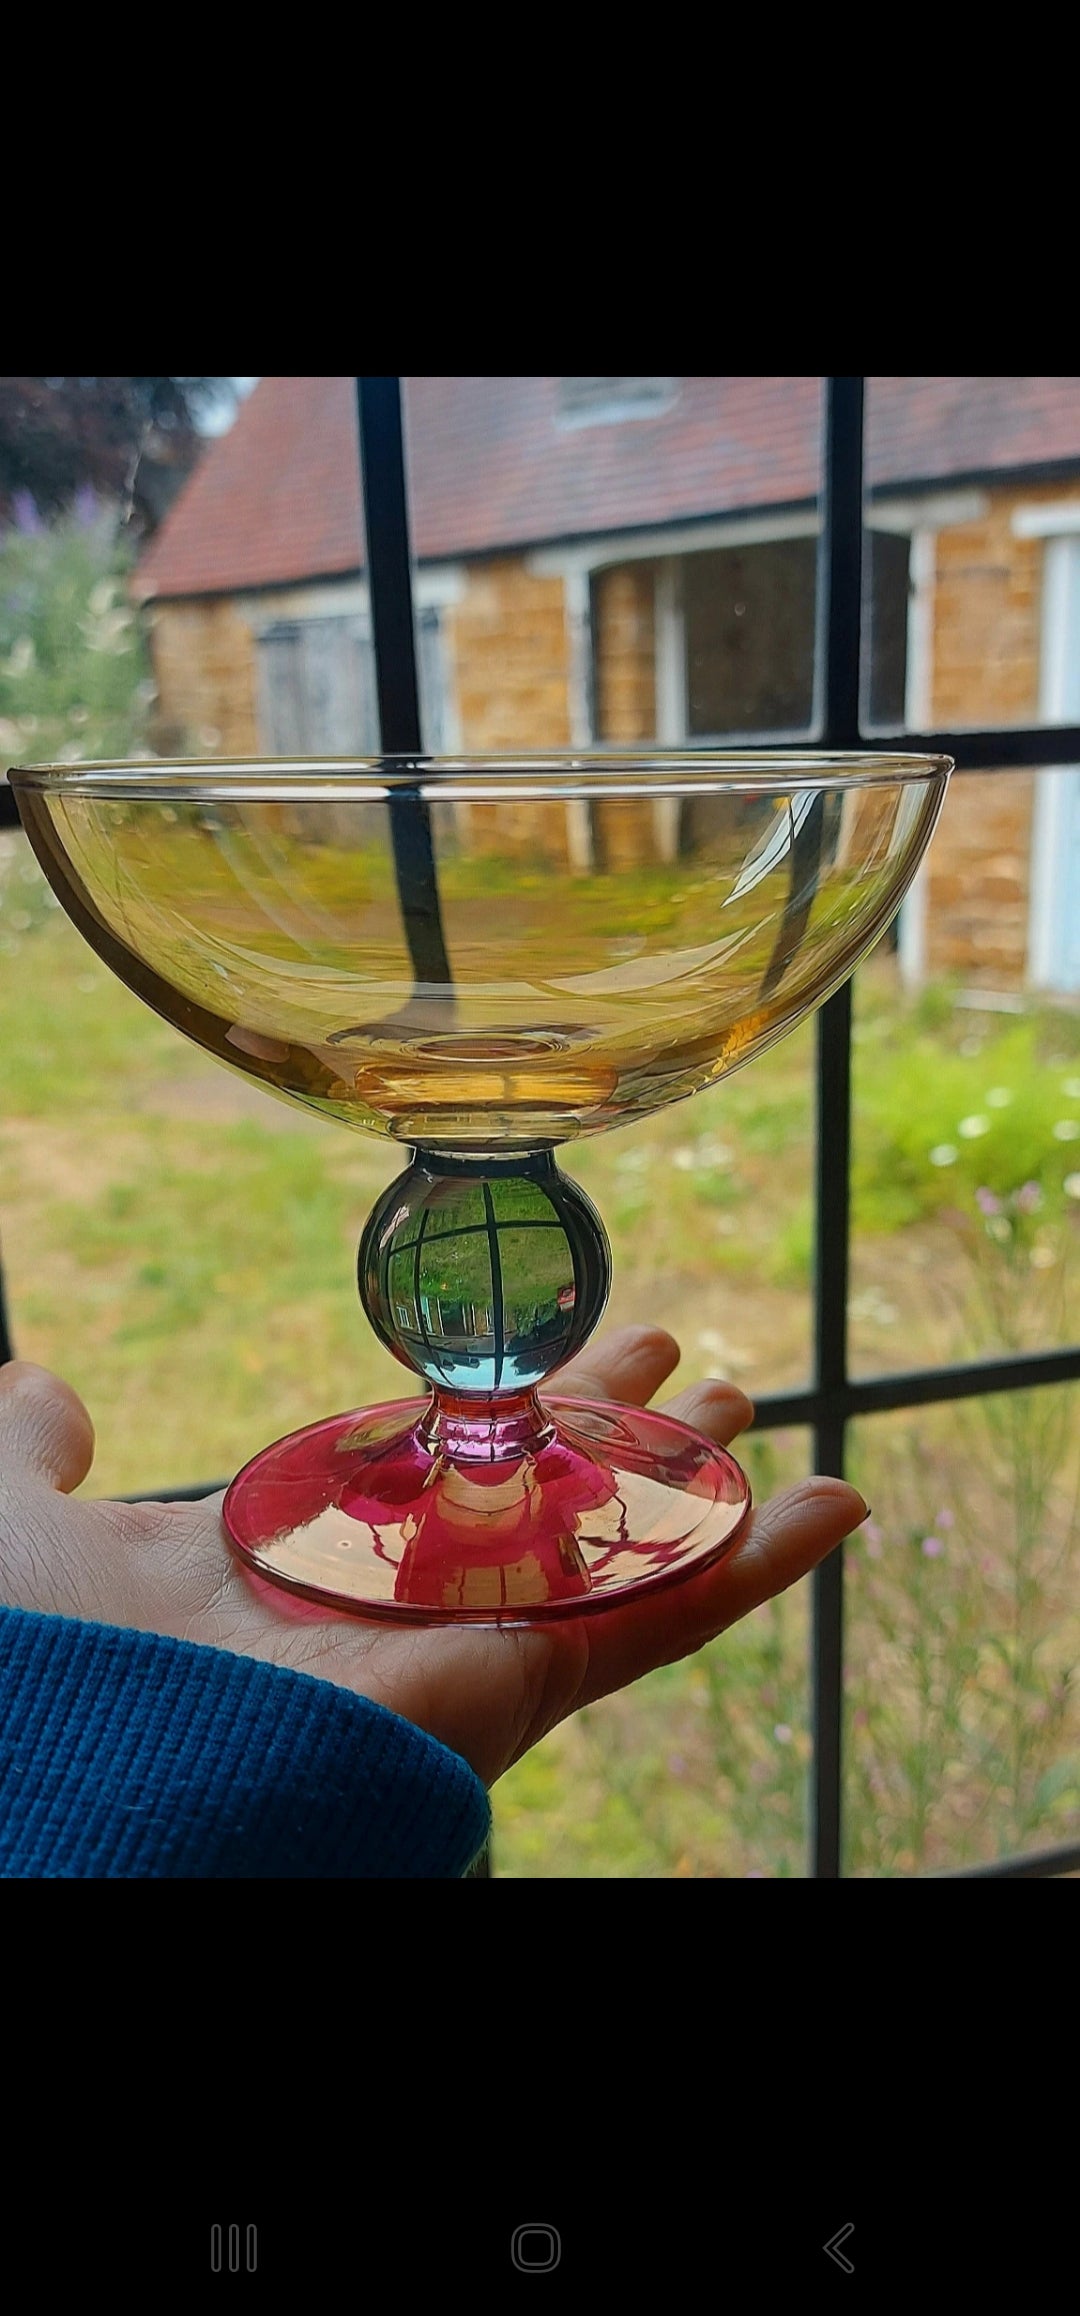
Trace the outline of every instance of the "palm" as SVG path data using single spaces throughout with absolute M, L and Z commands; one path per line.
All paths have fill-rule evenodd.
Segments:
M 244 1571 L 228 1550 L 217 1496 L 195 1504 L 121 1506 L 67 1497 L 89 1470 L 93 1433 L 75 1395 L 34 1368 L 18 1363 L 0 1373 L 0 1432 L 4 1448 L 0 1486 L 0 1596 L 6 1604 L 170 1635 L 244 1654 L 338 1683 L 392 1709 L 458 1751 L 489 1784 L 570 1711 L 694 1650 L 808 1571 L 866 1515 L 856 1491 L 835 1480 L 812 1479 L 754 1514 L 747 1535 L 724 1562 L 677 1586 L 593 1619 L 575 1619 L 539 1630 L 374 1626 L 291 1597 Z M 645 1404 L 677 1364 L 678 1348 L 662 1330 L 623 1329 L 602 1341 L 558 1377 L 558 1392 Z M 735 1387 L 709 1382 L 681 1394 L 672 1411 L 726 1445 L 749 1421 L 750 1405 Z

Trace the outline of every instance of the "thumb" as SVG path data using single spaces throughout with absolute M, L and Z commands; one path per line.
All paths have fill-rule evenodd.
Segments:
M 13 1361 L 0 1368 L 0 1477 L 8 1479 L 32 1474 L 65 1494 L 78 1486 L 91 1468 L 95 1444 L 92 1422 L 82 1402 L 71 1387 L 46 1370 L 28 1362 Z

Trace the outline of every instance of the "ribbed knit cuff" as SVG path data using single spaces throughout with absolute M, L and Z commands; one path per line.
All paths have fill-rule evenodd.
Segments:
M 449 1878 L 462 1876 L 481 1849 L 491 1827 L 485 1787 L 462 1759 L 391 1711 L 320 1679 L 193 1643 L 4 1608 L 0 1612 L 0 1874 L 8 1878 Z

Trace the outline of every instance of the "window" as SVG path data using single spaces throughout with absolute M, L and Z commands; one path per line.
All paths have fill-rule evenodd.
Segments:
M 558 422 L 565 427 L 599 425 L 658 416 L 669 410 L 676 398 L 678 381 L 671 377 L 590 377 L 559 379 Z
M 885 428 L 875 447 L 874 399 L 888 412 L 902 400 L 911 382 L 869 381 L 871 420 L 866 475 L 876 495 L 862 536 L 863 596 L 856 585 L 864 460 L 860 440 L 864 381 L 834 378 L 829 387 L 829 487 L 821 510 L 830 553 L 821 566 L 829 583 L 816 584 L 817 660 L 821 744 L 840 747 L 875 745 L 875 725 L 908 728 L 914 746 L 946 749 L 959 760 L 947 826 L 934 843 L 939 889 L 928 897 L 928 915 L 970 946 L 970 929 L 945 916 L 953 908 L 970 918 L 961 855 L 975 834 L 982 850 L 995 857 L 985 903 L 988 919 L 1001 926 L 1008 919 L 1018 931 L 1013 996 L 1018 1012 L 1028 957 L 1037 959 L 1040 939 L 1054 945 L 1052 988 L 1080 986 L 1080 957 L 1059 944 L 1063 931 L 1080 921 L 1080 421 L 1075 436 L 1055 435 L 1043 406 L 1077 404 L 1075 380 L 922 381 L 933 388 L 924 438 L 907 433 L 890 467 Z M 797 513 L 776 513 L 792 535 L 771 540 L 719 536 L 726 524 L 705 518 L 715 501 L 698 499 L 692 519 L 683 505 L 668 510 L 645 503 L 632 537 L 635 503 L 602 512 L 611 529 L 603 539 L 574 524 L 528 569 L 517 539 L 538 539 L 535 522 L 507 540 L 485 538 L 476 554 L 476 603 L 468 602 L 474 579 L 468 571 L 460 581 L 460 595 L 471 618 L 470 644 L 484 643 L 471 691 L 448 707 L 443 645 L 454 644 L 460 696 L 464 629 L 460 607 L 440 626 L 440 612 L 422 608 L 434 595 L 433 562 L 459 555 L 458 540 L 432 539 L 433 516 L 413 523 L 423 567 L 416 575 L 418 681 L 430 747 L 456 745 L 440 720 L 453 714 L 463 725 L 468 747 L 527 745 L 521 735 L 550 715 L 551 740 L 557 743 L 568 724 L 583 743 L 591 736 L 614 744 L 655 735 L 669 742 L 722 738 L 737 710 L 754 734 L 764 733 L 766 712 L 777 713 L 766 682 L 753 680 L 753 654 L 748 644 L 732 642 L 735 603 L 745 604 L 739 625 L 770 601 L 794 620 L 796 606 L 805 632 L 806 583 L 793 575 L 811 555 L 815 474 L 796 474 L 782 504 Z M 819 1148 L 816 1154 L 814 1296 L 815 1296 L 814 1379 L 804 1387 L 798 1372 L 789 1388 L 782 1374 L 775 1388 L 759 1394 L 755 1447 L 781 1461 L 762 1484 L 814 1468 L 840 1472 L 852 1443 L 861 1468 L 880 1469 L 887 1478 L 884 1496 L 873 1496 L 879 1511 L 910 1488 L 910 1599 L 948 1570 L 954 1532 L 950 1497 L 937 1493 L 935 1458 L 952 1468 L 963 1417 L 981 1410 L 1022 1422 L 1018 1391 L 1048 1420 L 1080 1377 L 1080 1349 L 1044 1328 L 1030 1340 L 994 1343 L 983 1328 L 970 1353 L 945 1346 L 925 1357 L 907 1341 L 895 1306 L 894 1357 L 872 1329 L 885 1324 L 896 1264 L 878 1273 L 859 1246 L 863 1224 L 861 1193 L 855 1199 L 855 1238 L 851 1208 L 851 993 L 842 990 L 817 1019 Z M 855 1568 L 853 1553 L 829 1563 L 814 1580 L 814 1622 L 810 1641 L 814 1688 L 811 1766 L 813 1871 L 834 1875 L 841 1867 L 841 1791 L 845 1761 L 850 1775 L 892 1774 L 896 1748 L 886 1727 L 882 1743 L 859 1732 L 863 1709 L 896 1708 L 894 1666 L 874 1658 L 876 1640 L 885 1628 L 870 1588 L 889 1584 L 898 1561 L 893 1537 L 878 1561 Z M 284 737 L 261 744 L 284 747 L 322 745 L 328 722 L 348 714 L 370 719 L 374 688 L 366 580 L 332 618 L 331 583 L 324 587 L 311 619 L 273 596 L 262 573 L 257 659 L 265 715 L 280 714 Z M 149 1171 L 134 1165 L 122 1134 L 116 1134 L 116 1166 L 126 1178 L 105 1187 L 115 1195 L 120 1247 L 105 1251 L 118 1266 L 115 1287 L 103 1258 L 99 1231 L 104 1198 L 87 1196 L 63 1218 L 64 1233 L 95 1224 L 83 1247 L 95 1308 L 136 1309 L 144 1328 L 131 1347 L 119 1331 L 90 1330 L 90 1352 L 98 1360 L 103 1342 L 135 1405 L 154 1327 L 165 1338 L 155 1299 L 166 1290 L 177 1296 L 195 1359 L 215 1350 L 214 1308 L 205 1280 L 227 1275 L 236 1254 L 223 1237 L 220 1252 L 209 1249 L 207 1270 L 161 1279 L 158 1236 L 149 1243 L 145 1268 L 131 1268 L 130 1207 Z M 601 453 L 645 447 L 652 468 L 649 428 L 631 425 L 607 438 L 583 436 L 579 444 L 570 430 L 649 418 L 660 406 L 659 387 L 671 388 L 680 414 L 691 402 L 695 381 L 562 381 L 562 440 L 552 423 L 551 386 L 546 380 L 542 433 L 553 450 L 587 454 L 586 464 L 599 471 Z M 162 626 L 179 666 L 186 639 L 200 640 L 207 721 L 226 728 L 213 687 L 218 634 L 235 640 L 243 624 L 215 606 L 180 604 Z M 1057 1803 L 1053 1823 L 1062 1827 L 1055 1847 L 1034 1846 L 1045 1811 L 1030 1825 L 1001 1821 L 1000 1848 L 1026 1851 L 975 1871 L 1024 1875 L 1080 1870 L 1080 1845 Z M 398 615 L 389 625 L 401 637 L 408 633 L 407 567 L 401 524 L 383 512 L 368 534 L 368 570 L 374 595 Z M 288 1180 L 297 1187 L 287 1230 L 282 1232 L 282 1275 L 275 1289 L 281 1308 L 291 1300 L 310 1319 L 313 1271 L 304 1246 L 292 1270 L 293 1215 L 312 1212 L 308 1146 L 299 1135 L 287 1146 Z M 958 1098 L 941 1127 L 940 1142 L 955 1130 L 957 1162 L 991 1147 L 989 1133 L 969 1144 L 957 1123 L 985 1107 L 992 1121 L 1011 1117 L 1026 1132 L 1030 1105 L 1019 1098 L 1000 1109 L 996 1097 L 1008 1090 L 997 1067 L 984 1069 L 979 1051 L 971 1054 L 974 1089 Z M 1075 1168 L 1073 1065 L 1064 1059 L 1064 1030 L 1074 1009 L 1055 1005 L 1048 1131 L 1071 1129 L 1056 1142 L 1061 1171 Z M 58 1005 L 46 1050 L 50 1083 L 62 1085 L 66 1114 L 78 1081 L 81 995 Z M 370 457 L 385 469 L 401 456 L 392 405 L 396 383 L 383 379 L 360 381 Z M 1007 413 L 1009 459 L 1004 482 L 982 490 L 995 450 L 972 455 L 966 444 L 979 394 Z M 1023 455 L 1044 468 L 1059 458 L 1064 481 L 1023 484 L 1024 508 L 1014 510 L 1017 387 L 1028 389 L 1034 412 Z M 342 1280 L 340 1370 L 358 1399 L 387 1389 L 373 1368 L 356 1375 L 356 1362 L 370 1356 L 358 1340 L 351 1293 Z M 187 1427 L 178 1429 L 176 1478 L 207 1482 L 215 1472 L 236 1468 L 231 1436 L 201 1434 L 199 1469 L 193 1470 Z M 958 1495 L 976 1516 L 984 1494 L 996 1487 L 994 1466 L 973 1435 L 958 1466 Z M 1037 837 L 1028 929 L 1026 887 L 1002 902 L 1002 885 L 1012 876 L 997 855 L 1022 855 L 1026 875 L 1028 818 L 1017 830 L 1005 825 L 1031 810 L 1032 793 Z M 778 1762 L 802 1790 L 789 1724 L 796 1719 L 783 1693 L 767 1707 Z M 227 1146 L 228 1198 L 248 1179 L 265 1196 L 258 1151 L 238 1135 Z M 866 1132 L 860 1122 L 860 1105 L 872 1126 L 865 1036 L 855 1050 L 856 1165 L 865 1159 Z M 37 1290 L 42 1236 L 10 1231 L 10 1257 L 15 1271 Z M 203 1163 L 192 1169 L 187 1190 L 182 1168 L 164 1177 L 164 1190 L 183 1222 L 182 1194 L 211 1208 Z M 948 503 L 934 478 L 945 472 L 936 450 L 943 406 L 957 441 L 952 465 L 964 488 L 950 486 Z M 500 669 L 521 678 L 500 732 L 479 723 L 481 710 L 491 720 Z M 973 1626 L 981 1646 L 987 1628 L 984 1589 L 986 1540 L 978 1534 L 973 1577 L 977 1580 Z M 252 1366 L 253 1445 L 267 1436 L 268 1377 Z M 913 1632 L 928 1636 L 929 1664 L 944 1626 L 929 1589 Z M 955 1023 L 959 1062 L 978 1044 L 986 1014 L 981 1008 Z M 854 1870 L 890 1871 L 889 1855 L 875 1838 L 860 1852 L 846 1850 Z M 462 1328 L 477 1329 L 486 1318 L 485 1285 L 459 1297 Z M 310 1339 L 334 1356 L 336 1320 L 329 1304 L 315 1312 Z M 936 1729 L 916 1731 L 919 1762 L 936 1774 L 943 1759 Z M 35 1139 L 28 1136 L 27 1174 L 47 1184 L 43 1196 L 54 1197 Z M 875 665 L 865 667 L 861 697 L 854 675 L 870 618 Z M 100 1077 L 82 1098 L 108 1120 L 108 1083 Z M 596 714 L 591 727 L 587 713 L 591 590 Z M 710 1167 L 723 1176 L 717 1153 L 694 1146 L 684 1153 L 690 1170 L 698 1158 L 707 1177 Z M 792 683 L 785 713 L 814 698 L 808 674 Z M 781 1154 L 791 1179 L 807 1173 L 788 1131 Z M 159 1467 L 131 1472 L 112 1486 L 143 1487 L 147 1479 L 174 1477 Z M 56 1300 L 70 1329 L 71 1271 L 60 1271 Z M 974 641 L 966 623 L 951 617 L 961 598 L 971 597 L 978 615 Z M 900 1142 L 906 1129 L 907 1111 L 894 1101 L 884 1123 Z M 115 1116 L 129 1129 L 138 1107 L 128 1104 L 119 1076 Z M 1051 492 L 1071 492 L 1077 506 L 1063 529 L 1058 501 L 1050 508 Z M 20 891 L 5 920 L 19 938 L 27 897 Z M 843 1727 L 846 1583 L 850 1724 Z M 0 825 L 14 826 L 13 800 L 0 782 Z M 1017 1561 L 1017 1600 L 1031 1584 L 1033 1563 Z M 389 750 L 404 744 L 389 711 L 383 736 Z M 153 1455 L 166 1459 L 174 1451 L 155 1423 Z M 891 1871 L 917 1872 L 902 1848 L 891 1858 Z M 87 1167 L 78 1118 L 75 1151 L 81 1183 Z M 760 1792 L 738 1773 L 748 1801 L 760 1816 Z M 780 381 L 785 407 L 794 407 L 799 383 Z M 718 1202 L 717 1238 L 725 1244 L 728 1210 Z M 913 1302 L 922 1295 L 920 1274 L 901 1287 Z M 189 721 L 201 729 L 201 695 L 193 694 Z M 207 1124 L 207 1159 L 221 1129 L 212 1117 Z M 573 577 L 564 598 L 556 581 L 556 566 Z M 1061 1608 L 1062 1630 L 1075 1612 L 1075 1594 Z M 988 1241 L 1004 1260 L 1015 1242 Z M 904 485 L 903 508 L 883 495 Z M 325 1396 L 322 1375 L 311 1380 L 312 1395 Z M 1031 1267 L 1034 1286 L 1055 1274 Z M 1017 1721 L 1027 1714 L 1023 1693 L 1017 1689 Z M 504 625 L 495 615 L 508 605 L 514 620 Z M 18 1024 L 28 1052 L 33 1043 L 25 1022 Z M 1035 1254 L 1039 1215 L 1029 1225 Z M 934 1490 L 923 1503 L 915 1492 L 924 1485 Z M 745 524 L 758 524 L 757 498 Z M 949 899 L 945 886 L 958 884 L 960 898 Z M 910 628 L 903 608 L 912 588 Z M 916 594 L 923 604 L 921 645 Z M 954 968 L 968 976 L 966 953 Z M 412 1308 L 406 1281 L 402 1312 Z M 849 1261 L 856 1294 L 848 1297 Z M 471 511 L 476 492 L 461 493 Z M 947 1776 L 941 1780 L 946 1801 L 951 1792 Z M 1064 1025 L 1061 1053 L 1055 1023 Z M 1075 1454 L 1075 1412 L 1069 1434 Z M 282 1407 L 280 1429 L 292 1418 Z M 2 944 L 13 962 L 10 937 Z
M 682 564 L 686 670 L 686 736 L 692 740 L 720 735 L 807 730 L 812 720 L 817 539 L 807 536 L 687 556 Z
M 904 723 L 907 695 L 911 543 L 908 533 L 869 528 L 865 535 L 868 569 L 864 600 L 870 626 L 868 722 L 872 727 L 899 728 Z

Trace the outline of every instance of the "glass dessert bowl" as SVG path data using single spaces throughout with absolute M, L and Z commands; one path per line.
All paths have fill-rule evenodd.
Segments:
M 781 1037 L 841 984 L 892 920 L 928 846 L 948 782 L 947 758 L 815 754 L 604 754 L 528 758 L 121 764 L 23 768 L 11 774 L 23 823 L 49 881 L 74 924 L 124 983 L 207 1052 L 291 1102 L 400 1143 L 408 1163 L 374 1206 L 359 1247 L 360 1298 L 378 1337 L 428 1388 L 425 1396 L 327 1418 L 261 1451 L 228 1489 L 223 1518 L 236 1551 L 266 1578 L 367 1618 L 517 1624 L 599 1611 L 701 1569 L 736 1543 L 750 1511 L 747 1479 L 728 1453 L 668 1415 L 550 1395 L 547 1382 L 585 1343 L 605 1307 L 611 1266 L 596 1208 L 555 1162 L 562 1144 L 648 1115 L 721 1079 Z

